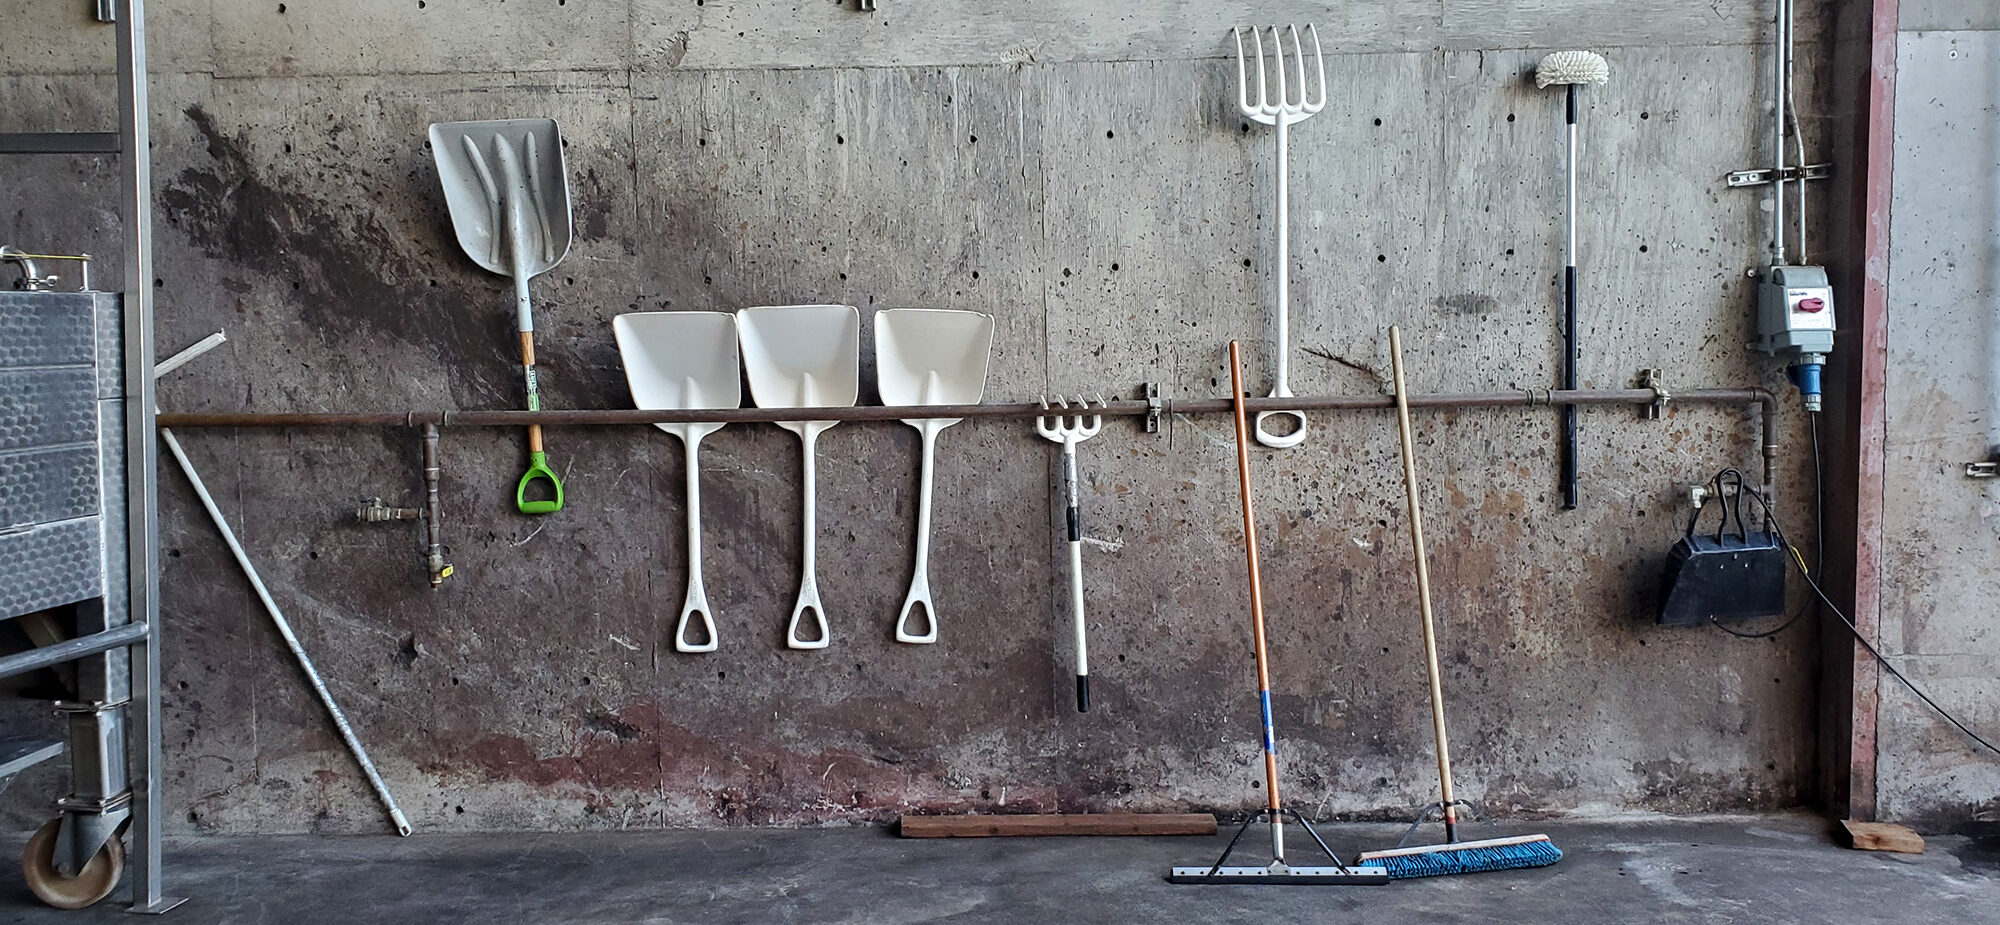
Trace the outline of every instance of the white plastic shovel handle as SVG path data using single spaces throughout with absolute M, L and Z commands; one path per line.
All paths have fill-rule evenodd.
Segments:
M 688 582 L 684 606 L 675 631 L 674 642 L 676 650 L 683 653 L 700 653 L 716 651 L 718 646 L 717 630 L 705 592 L 702 563 L 702 536 L 700 514 L 700 484 L 698 460 L 698 449 L 703 432 L 692 429 L 684 437 L 687 477 L 687 520 Z M 701 643 L 689 643 L 687 635 L 690 620 L 699 617 L 703 633 Z
M 938 638 L 938 617 L 928 581 L 928 561 L 932 506 L 932 490 L 936 436 L 952 421 L 924 420 L 914 423 L 922 436 L 921 479 L 916 545 L 915 569 L 911 584 L 896 625 L 895 640 L 901 643 L 934 644 Z M 927 630 L 921 635 L 910 630 L 911 617 L 920 604 L 923 609 Z
M 803 452 L 803 571 L 799 594 L 787 630 L 787 646 L 793 649 L 820 649 L 829 646 L 830 631 L 820 599 L 816 581 L 816 441 L 823 424 L 808 424 L 800 430 Z M 818 630 L 817 638 L 810 640 L 801 639 L 799 632 L 801 619 L 809 610 L 812 614 Z

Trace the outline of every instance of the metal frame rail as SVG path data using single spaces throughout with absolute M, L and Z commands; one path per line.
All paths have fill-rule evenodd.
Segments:
M 160 914 L 183 901 L 162 895 L 160 783 L 162 758 L 158 609 L 157 448 L 154 381 L 151 163 L 144 0 L 98 0 L 97 19 L 114 22 L 119 122 L 117 134 L 100 132 L 0 134 L 0 154 L 116 154 L 120 159 L 120 206 L 123 279 L 121 290 L 124 421 L 126 594 L 125 622 L 87 633 L 59 643 L 0 658 L 0 678 L 105 653 L 124 652 L 128 676 L 108 679 L 105 692 L 81 692 L 83 698 L 101 697 L 103 702 L 58 706 L 70 715 L 73 741 L 81 727 L 79 716 L 96 715 L 125 701 L 127 741 L 99 740 L 95 772 L 100 778 L 115 779 L 110 759 L 125 758 L 127 789 L 94 808 L 107 819 L 129 798 L 132 912 Z M 65 825 L 69 843 L 83 837 Z

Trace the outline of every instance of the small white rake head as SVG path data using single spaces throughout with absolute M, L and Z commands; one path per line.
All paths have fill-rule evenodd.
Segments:
M 1279 26 L 1269 26 L 1273 53 L 1273 65 L 1266 69 L 1263 37 L 1266 30 L 1260 26 L 1252 29 L 1256 58 L 1256 100 L 1252 101 L 1247 59 L 1240 29 L 1232 29 L 1237 49 L 1239 77 L 1239 107 L 1243 115 L 1262 124 L 1295 124 L 1322 110 L 1326 102 L 1326 82 L 1323 56 L 1315 27 L 1310 23 L 1305 31 L 1314 43 L 1314 80 L 1307 80 L 1300 30 L 1294 25 L 1285 27 L 1293 45 L 1293 78 L 1296 84 L 1296 99 L 1287 82 L 1287 63 Z M 1273 83 L 1267 83 L 1267 71 L 1276 78 Z
M 1074 399 L 1076 410 L 1072 413 L 1070 401 L 1058 395 L 1053 406 L 1046 395 L 1040 401 L 1043 410 L 1050 413 L 1036 418 L 1037 432 L 1046 439 L 1059 443 L 1080 442 L 1096 435 L 1102 430 L 1102 415 L 1087 413 L 1092 404 L 1090 400 L 1079 396 Z M 1096 399 L 1096 405 L 1101 408 L 1107 404 L 1099 395 Z

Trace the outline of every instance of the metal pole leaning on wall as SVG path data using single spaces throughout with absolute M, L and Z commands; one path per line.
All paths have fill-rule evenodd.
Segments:
M 349 750 L 390 815 L 399 835 L 408 836 L 411 832 L 411 827 L 358 738 L 253 565 L 172 431 L 162 426 L 160 437 L 188 479 L 201 503 L 222 536 L 317 695 L 326 709 Z
M 668 423 L 773 423 L 798 417 L 797 409 L 742 408 L 713 410 L 607 410 L 322 412 L 160 414 L 161 428 L 245 428 L 427 426 L 599 426 Z M 1770 498 L 1776 480 L 1776 397 L 1762 388 L 1663 390 L 1643 388 L 1612 390 L 1528 390 L 1410 395 L 1407 402 L 1410 409 L 1497 408 L 1548 406 L 1639 406 L 1664 404 L 1757 405 L 1759 412 L 1764 493 Z M 1298 396 L 1283 398 L 1245 398 L 1245 411 L 1394 411 L 1394 396 Z M 1230 399 L 1163 400 L 1123 400 L 1092 407 L 1092 413 L 1110 416 L 1156 416 L 1233 413 Z M 1039 403 L 926 406 L 926 418 L 1038 418 L 1047 413 Z M 840 421 L 901 421 L 910 409 L 875 405 L 814 409 L 815 418 Z

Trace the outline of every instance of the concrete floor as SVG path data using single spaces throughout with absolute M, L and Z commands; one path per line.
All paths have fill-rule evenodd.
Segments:
M 902 840 L 875 829 L 668 831 L 616 834 L 515 834 L 391 837 L 203 837 L 170 841 L 169 886 L 191 900 L 164 919 L 171 923 L 254 923 L 659 922 L 1262 922 L 1322 920 L 1337 914 L 1363 914 L 1369 922 L 1801 922 L 1989 922 L 2000 920 L 2000 845 L 1937 837 L 1922 857 L 1867 853 L 1835 848 L 1816 817 L 1786 816 L 1503 827 L 1509 832 L 1545 830 L 1568 856 L 1553 868 L 1362 887 L 1176 887 L 1161 879 L 1169 865 L 1211 860 L 1221 838 Z M 0 883 L 0 919 L 24 924 L 134 921 L 123 916 L 123 895 L 88 911 L 65 913 L 38 906 L 14 875 Z M 1396 828 L 1377 825 L 1326 826 L 1329 839 L 1344 854 L 1395 839 Z

